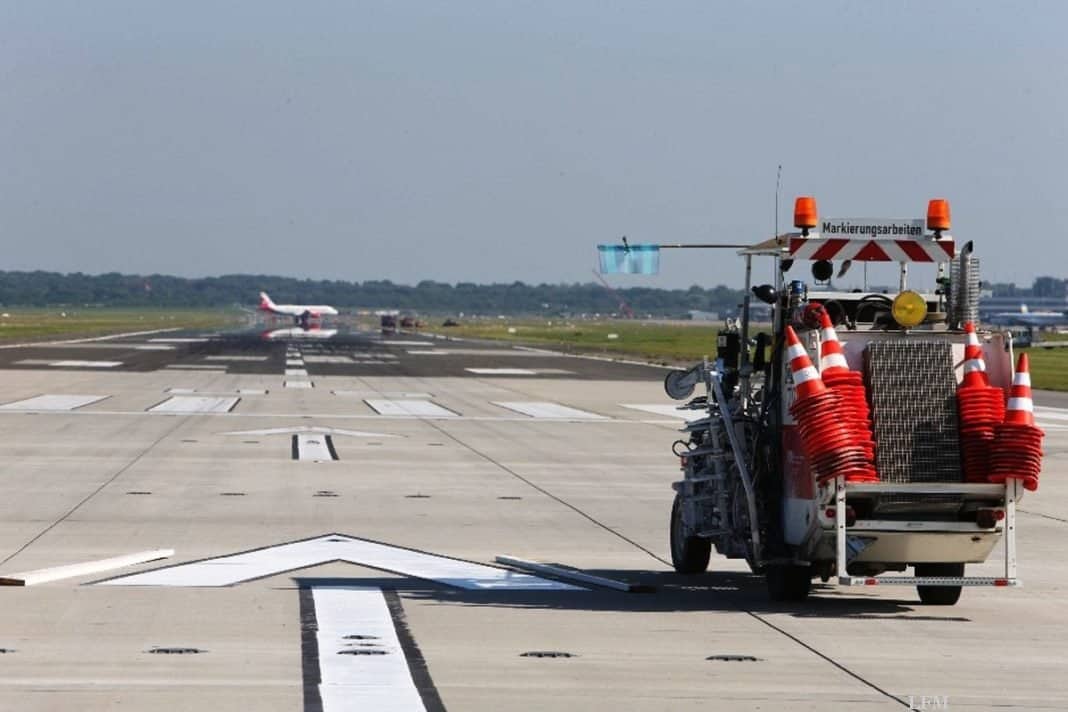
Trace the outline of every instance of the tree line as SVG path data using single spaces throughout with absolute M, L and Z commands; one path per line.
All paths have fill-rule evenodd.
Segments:
M 216 277 L 188 278 L 156 274 L 144 275 L 61 273 L 38 271 L 0 271 L 0 304 L 7 306 L 67 306 L 193 308 L 256 307 L 259 291 L 267 291 L 276 303 L 324 303 L 347 309 L 393 309 L 440 314 L 608 314 L 621 312 L 621 299 L 638 315 L 683 316 L 693 310 L 734 314 L 742 299 L 742 291 L 720 285 L 712 288 L 664 289 L 633 287 L 610 291 L 597 283 L 549 284 L 527 284 L 522 282 L 487 284 L 464 282 L 453 284 L 426 280 L 414 285 L 397 284 L 387 280 L 356 282 L 302 279 L 265 275 L 225 275 Z

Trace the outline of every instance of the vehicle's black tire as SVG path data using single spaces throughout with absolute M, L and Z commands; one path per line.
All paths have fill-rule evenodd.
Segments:
M 684 536 L 681 515 L 681 499 L 677 494 L 672 507 L 670 525 L 670 539 L 672 563 L 677 573 L 690 575 L 706 572 L 710 560 L 711 548 L 711 540 L 693 536 Z
M 963 587 L 959 585 L 952 586 L 917 586 L 917 591 L 921 602 L 927 605 L 935 605 L 950 606 L 958 603 Z M 965 563 L 928 563 L 928 564 L 915 564 L 915 574 L 919 577 L 960 577 L 964 575 Z
M 797 602 L 806 600 L 811 590 L 812 574 L 810 567 L 806 566 L 784 565 L 769 565 L 765 572 L 765 576 L 769 597 L 774 602 L 793 601 Z

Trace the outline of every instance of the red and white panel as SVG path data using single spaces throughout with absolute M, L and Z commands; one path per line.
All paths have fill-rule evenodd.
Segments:
M 875 240 L 804 237 L 791 237 L 789 245 L 789 255 L 795 259 L 818 260 L 845 260 L 870 261 L 909 262 L 946 262 L 952 259 L 955 253 L 955 243 L 951 240 L 944 240 L 879 239 Z

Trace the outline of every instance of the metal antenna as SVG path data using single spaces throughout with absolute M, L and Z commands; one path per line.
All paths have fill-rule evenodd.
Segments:
M 779 233 L 779 209 L 781 182 L 782 165 L 778 164 L 777 173 L 775 195 L 775 227 L 773 237 L 778 241 Z M 777 275 L 779 273 L 778 266 L 779 268 L 778 259 L 776 259 L 773 269 Z

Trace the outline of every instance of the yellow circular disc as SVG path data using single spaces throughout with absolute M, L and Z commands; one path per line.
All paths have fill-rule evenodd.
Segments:
M 921 295 L 913 291 L 903 291 L 893 300 L 892 309 L 892 315 L 895 321 L 904 328 L 910 328 L 922 323 L 927 313 L 927 304 Z

